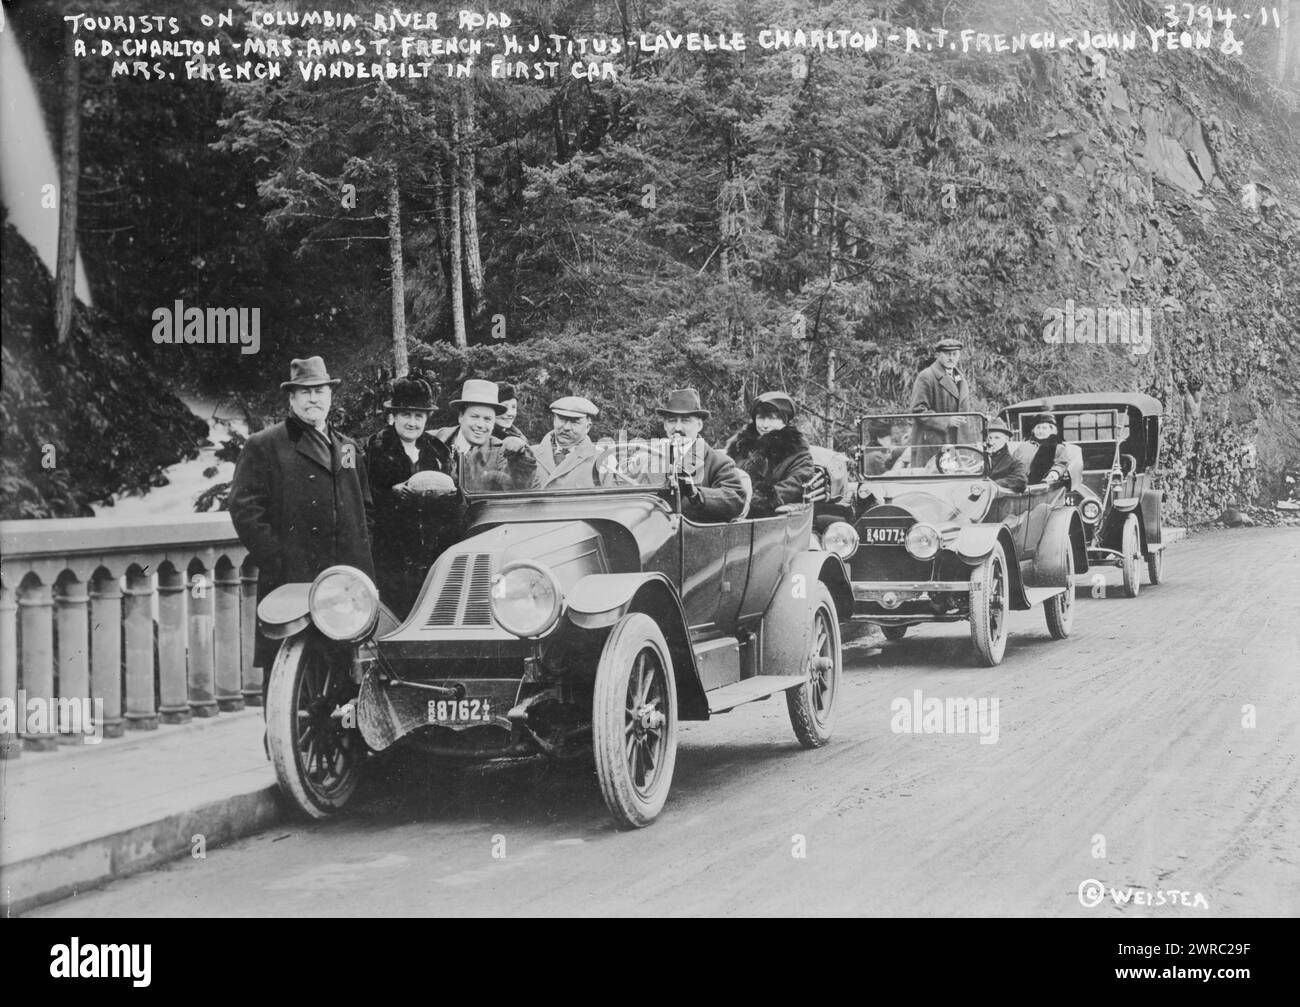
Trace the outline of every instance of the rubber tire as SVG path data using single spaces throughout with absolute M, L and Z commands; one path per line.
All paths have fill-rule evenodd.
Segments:
M 1048 631 L 1053 639 L 1065 639 L 1070 635 L 1075 605 L 1074 573 L 1075 569 L 1074 552 L 1068 536 L 1065 542 L 1067 579 L 1067 588 L 1064 592 L 1047 600 L 1043 605 Z
M 787 706 L 793 730 L 801 745 L 808 749 L 823 747 L 831 737 L 836 711 L 836 702 L 841 690 L 842 672 L 842 655 L 837 612 L 830 592 L 824 583 L 818 581 L 812 607 L 810 648 L 800 672 L 808 673 L 812 658 L 826 655 L 834 661 L 828 679 L 823 679 L 822 689 L 829 689 L 821 710 L 814 698 L 814 684 L 811 679 L 802 685 L 786 691 Z M 825 633 L 825 646 L 819 647 L 817 642 L 818 622 Z M 817 652 L 822 649 L 828 649 L 830 654 L 822 655 Z
M 622 829 L 641 828 L 653 822 L 666 802 L 675 765 L 678 726 L 676 688 L 671 656 L 663 633 L 650 615 L 634 612 L 624 616 L 612 629 L 601 653 L 597 669 L 593 698 L 592 734 L 597 776 L 602 795 L 616 825 Z M 652 788 L 647 792 L 639 791 L 633 780 L 628 762 L 626 733 L 630 725 L 627 697 L 630 677 L 636 658 L 648 648 L 654 652 L 664 673 L 665 745 Z
M 1129 514 L 1125 521 L 1122 533 L 1121 550 L 1122 554 L 1121 567 L 1124 595 L 1128 598 L 1137 598 L 1141 583 L 1140 571 L 1141 557 L 1141 540 L 1139 524 L 1136 514 Z
M 909 627 L 907 626 L 881 626 L 882 632 L 886 640 L 893 642 L 901 641 L 905 636 Z
M 310 630 L 282 643 L 273 666 L 267 692 L 266 708 L 267 744 L 279 786 L 294 806 L 312 818 L 323 819 L 333 817 L 343 810 L 355 793 L 363 772 L 367 750 L 358 730 L 344 728 L 336 721 L 336 730 L 353 735 L 343 751 L 345 766 L 339 774 L 339 781 L 329 788 L 322 788 L 308 778 L 297 732 L 299 699 L 305 672 L 310 666 L 308 655 L 323 650 L 323 640 Z M 349 688 L 334 690 L 340 699 L 354 698 L 357 691 L 348 674 L 348 668 L 340 670 Z
M 997 545 L 971 573 L 970 608 L 970 631 L 972 643 L 982 664 L 989 667 L 999 665 L 1004 655 L 1007 636 L 1007 620 L 1009 612 L 1009 580 L 1002 548 Z M 1000 612 L 990 605 L 990 590 L 999 577 L 1002 585 Z M 994 615 L 998 616 L 998 630 L 993 629 L 992 620 Z
M 1163 556 L 1165 551 L 1163 548 L 1158 550 L 1154 550 L 1148 553 L 1147 560 L 1148 581 L 1150 585 L 1157 585 L 1163 582 Z

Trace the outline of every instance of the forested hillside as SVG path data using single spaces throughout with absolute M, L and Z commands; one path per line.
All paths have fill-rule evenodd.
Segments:
M 108 80 L 102 64 L 87 63 L 81 89 L 82 248 L 97 300 L 140 354 L 184 382 L 253 393 L 267 414 L 281 409 L 278 387 L 291 356 L 320 352 L 343 377 L 339 415 L 354 431 L 378 424 L 385 379 L 408 366 L 431 376 L 444 402 L 467 374 L 519 385 L 524 429 L 541 434 L 547 401 L 574 391 L 602 405 L 595 434 L 652 431 L 652 406 L 671 386 L 696 385 L 715 414 L 705 434 L 721 443 L 757 391 L 787 387 L 805 408 L 803 423 L 824 442 L 851 445 L 855 414 L 900 405 L 938 336 L 961 337 L 979 406 L 989 411 L 1028 395 L 1109 389 L 1149 391 L 1166 405 L 1165 481 L 1173 521 L 1213 519 L 1227 502 L 1272 503 L 1285 470 L 1300 468 L 1300 328 L 1300 88 L 1280 30 L 1238 26 L 1245 53 L 1151 51 L 1144 25 L 1162 26 L 1164 5 L 1133 0 L 1033 3 L 932 0 L 872 5 L 768 0 L 659 3 L 530 0 L 507 8 L 519 37 L 736 30 L 751 38 L 770 25 L 925 30 L 1138 32 L 1135 50 L 1019 52 L 851 52 L 789 51 L 624 53 L 618 80 L 443 78 L 385 83 L 332 80 L 219 85 Z M 262 349 L 253 357 L 213 346 L 154 346 L 149 312 L 181 298 L 192 304 L 262 306 Z M 59 120 L 57 3 L 36 3 L 12 14 L 53 123 Z M 1049 320 L 1068 306 L 1080 339 L 1094 332 L 1083 316 L 1117 306 L 1150 312 L 1150 349 L 1053 341 Z

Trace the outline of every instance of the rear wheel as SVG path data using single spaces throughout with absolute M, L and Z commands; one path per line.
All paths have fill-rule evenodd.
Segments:
M 637 828 L 650 824 L 660 813 L 668 795 L 674 768 L 677 742 L 676 690 L 671 658 L 663 634 L 652 618 L 642 612 L 625 615 L 614 627 L 601 653 L 594 689 L 592 734 L 597 776 L 606 805 L 619 828 Z
M 1138 596 L 1140 588 L 1140 565 L 1142 561 L 1140 532 L 1137 514 L 1128 514 L 1123 529 L 1121 549 L 1122 553 L 1121 566 L 1123 578 L 1123 590 L 1126 597 L 1133 598 Z
M 355 700 L 358 690 L 352 679 L 345 650 L 329 646 L 317 635 L 310 631 L 282 643 L 271 673 L 266 700 L 267 745 L 280 788 L 302 812 L 320 820 L 339 813 L 352 797 L 360 780 L 367 750 L 353 719 L 334 714 Z
M 1162 581 L 1162 571 L 1164 548 L 1152 550 L 1148 553 L 1147 560 L 1148 579 L 1151 585 L 1159 585 Z
M 909 626 L 882 626 L 882 632 L 887 640 L 894 642 L 901 640 L 905 637 Z
M 1001 546 L 995 548 L 972 573 L 970 580 L 970 628 L 972 644 L 984 665 L 993 666 L 999 664 L 1005 651 L 1009 602 L 1009 592 L 1006 566 Z
M 1044 612 L 1049 633 L 1055 639 L 1065 639 L 1071 631 L 1075 599 L 1074 576 L 1075 569 L 1074 554 L 1071 542 L 1067 536 L 1064 547 L 1065 551 L 1066 587 L 1065 591 L 1047 600 L 1044 604 Z
M 809 681 L 785 693 L 792 726 L 799 741 L 806 749 L 824 746 L 831 736 L 837 699 L 842 673 L 842 663 L 838 621 L 833 600 L 827 587 L 819 581 L 813 609 L 809 651 L 802 670 L 809 674 Z

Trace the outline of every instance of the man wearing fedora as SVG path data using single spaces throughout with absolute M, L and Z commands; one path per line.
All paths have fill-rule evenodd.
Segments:
M 1028 482 L 1025 465 L 1020 459 L 1011 453 L 1008 446 L 1013 431 L 1002 419 L 994 419 L 989 424 L 986 431 L 990 465 L 990 476 L 997 485 L 1013 493 L 1024 493 Z
M 506 412 L 499 400 L 499 388 L 495 383 L 477 378 L 464 381 L 460 397 L 449 404 L 458 411 L 458 424 L 437 430 L 434 435 L 450 449 L 457 486 L 463 491 L 527 489 L 537 487 L 537 461 L 523 437 L 511 436 L 502 439 L 494 435 L 496 417 Z
M 694 387 L 672 390 L 665 403 L 655 409 L 663 421 L 668 441 L 668 462 L 681 490 L 683 515 L 696 522 L 725 522 L 737 518 L 744 509 L 746 491 L 744 480 L 732 459 L 726 454 L 711 447 L 700 435 L 704 421 L 711 415 L 702 405 L 698 392 Z
M 971 409 L 968 385 L 958 366 L 962 348 L 961 341 L 951 338 L 943 338 L 935 344 L 935 360 L 931 365 L 920 372 L 915 380 L 910 401 L 910 412 L 965 413 Z M 957 442 L 961 432 L 960 425 L 950 417 L 918 421 L 913 443 L 920 445 L 937 445 Z M 913 451 L 913 465 L 923 465 L 937 453 L 923 448 Z
M 395 613 L 402 617 L 409 611 L 433 562 L 459 535 L 460 507 L 452 472 L 451 448 L 425 429 L 428 418 L 435 408 L 431 387 L 421 379 L 401 378 L 393 382 L 389 399 L 383 405 L 388 415 L 388 424 L 366 442 L 365 458 L 375 504 L 375 522 L 373 551 L 380 595 Z
M 333 429 L 328 422 L 333 387 L 340 379 L 331 379 L 321 356 L 292 360 L 289 380 L 280 384 L 288 394 L 289 414 L 285 420 L 251 435 L 239 454 L 229 496 L 229 512 L 238 535 L 259 570 L 257 602 L 281 584 L 312 581 L 321 571 L 335 564 L 348 564 L 374 577 L 371 549 L 373 505 L 365 466 L 356 442 Z M 256 661 L 264 671 L 264 691 L 278 643 L 258 635 Z
M 590 438 L 590 430 L 593 418 L 598 414 L 598 409 L 591 401 L 581 396 L 564 396 L 549 405 L 554 427 L 533 450 L 539 469 L 540 489 L 564 489 L 587 488 L 600 485 L 596 463 L 597 450 Z

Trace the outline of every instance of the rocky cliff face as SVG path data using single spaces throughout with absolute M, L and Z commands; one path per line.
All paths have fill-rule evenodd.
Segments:
M 193 455 L 208 430 L 168 389 L 169 378 L 133 351 L 103 316 L 78 305 L 68 345 L 56 348 L 53 324 L 52 279 L 28 243 L 6 222 L 3 233 L 3 295 L 0 299 L 0 325 L 3 329 L 3 388 L 0 394 L 0 518 L 26 518 L 90 516 L 90 504 L 124 490 L 149 485 L 166 466 Z

